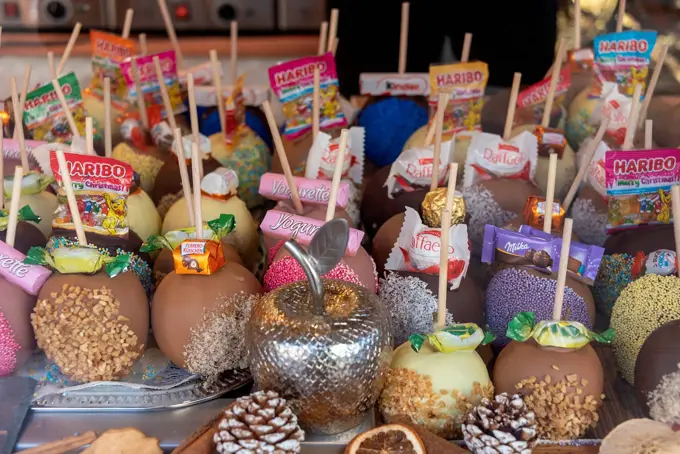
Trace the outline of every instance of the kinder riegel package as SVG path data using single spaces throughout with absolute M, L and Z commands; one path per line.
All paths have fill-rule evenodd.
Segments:
M 142 56 L 134 57 L 137 67 L 145 103 L 148 106 L 158 105 L 163 106 L 163 102 L 160 91 L 160 85 L 155 70 L 155 66 L 153 62 L 154 56 L 159 58 L 164 80 L 167 87 L 170 100 L 173 110 L 172 114 L 177 114 L 187 111 L 182 99 L 177 70 L 176 56 L 174 51 L 166 51 L 161 53 Z M 132 69 L 132 60 L 131 58 L 119 64 L 128 89 L 128 100 L 132 103 L 136 103 L 137 96 Z M 167 117 L 168 113 L 163 110 L 163 118 Z
M 607 228 L 609 233 L 628 228 L 658 224 L 668 224 L 672 223 L 671 187 L 680 181 L 680 149 L 662 149 L 660 150 L 623 151 L 609 151 L 605 157 L 606 182 L 609 212 Z
M 279 98 L 283 105 L 283 109 L 286 120 L 284 135 L 291 140 L 303 135 L 312 128 L 312 106 L 314 70 L 318 66 L 320 74 L 320 126 L 321 130 L 344 127 L 348 124 L 341 108 L 338 95 L 339 89 L 335 61 L 333 56 L 330 52 L 323 55 L 303 58 L 280 64 L 269 68 L 269 77 L 272 90 Z
M 541 123 L 547 97 L 552 78 L 548 77 L 536 83 L 519 93 L 517 100 L 517 107 L 514 119 L 514 125 L 537 124 Z M 551 124 L 555 123 L 559 120 L 563 113 L 564 109 L 563 105 L 564 97 L 570 86 L 571 82 L 571 73 L 570 68 L 562 69 L 555 93 L 551 114 Z
M 605 160 L 606 154 L 610 151 L 610 147 L 604 141 L 600 141 L 589 165 L 584 181 L 587 184 L 591 187 L 606 200 L 607 194 Z M 577 155 L 578 164 L 579 168 L 587 163 L 583 162 L 585 154 L 580 152 Z M 592 139 L 586 139 L 582 145 L 581 150 L 585 150 L 589 145 Z
M 642 85 L 641 94 L 645 92 L 652 52 L 658 35 L 653 31 L 631 31 L 601 35 L 594 39 L 594 66 L 597 82 L 593 88 L 591 97 L 600 97 L 602 101 L 601 116 L 610 119 L 607 135 L 613 137 L 620 146 L 625 135 L 625 125 L 630 112 L 630 107 L 636 83 Z
M 125 163 L 114 159 L 88 155 L 65 153 L 66 161 L 83 227 L 85 231 L 105 236 L 115 236 L 123 238 L 127 238 L 129 230 L 127 218 L 127 198 L 129 194 L 133 175 L 132 167 Z M 59 202 L 52 225 L 54 229 L 76 230 L 63 187 L 63 182 L 55 152 L 51 154 L 51 166 L 55 179 L 60 186 L 58 197 Z
M 468 188 L 484 180 L 504 178 L 517 179 L 523 179 L 529 181 L 534 181 L 538 155 L 538 138 L 530 132 L 525 131 L 509 140 L 504 140 L 498 135 L 486 133 L 477 133 L 473 134 L 468 150 L 465 164 L 463 185 Z
M 423 224 L 417 211 L 406 206 L 405 218 L 398 238 L 385 264 L 385 269 L 396 271 L 410 271 L 438 275 L 440 270 L 441 228 L 433 228 Z M 470 259 L 470 251 L 466 224 L 457 224 L 451 226 L 449 230 L 449 246 L 447 268 L 447 279 L 451 290 L 458 288 L 467 271 Z
M 113 34 L 92 30 L 90 34 L 92 69 L 93 78 L 87 91 L 99 99 L 103 99 L 103 89 L 104 79 L 108 77 L 111 81 L 111 101 L 113 106 L 119 109 L 124 109 L 127 105 L 127 96 L 128 90 L 126 81 L 121 71 L 120 64 L 134 55 L 135 49 L 135 41 L 131 39 L 126 39 Z
M 360 73 L 360 95 L 383 96 L 429 96 L 430 92 L 430 87 L 429 74 L 425 73 L 412 73 L 408 74 L 388 73 Z
M 443 124 L 443 134 L 450 135 L 456 133 L 476 131 L 481 131 L 481 115 L 483 107 L 485 90 L 489 75 L 487 64 L 482 62 L 470 62 L 445 65 L 430 65 L 430 96 L 429 101 L 432 117 L 436 108 L 438 96 L 441 91 L 451 92 L 451 98 L 444 115 Z
M 396 161 L 391 165 L 390 172 L 384 186 L 387 187 L 388 198 L 392 199 L 397 194 L 401 192 L 412 192 L 418 189 L 430 186 L 432 178 L 434 163 L 434 144 L 427 147 L 408 149 L 399 155 Z M 440 155 L 438 166 L 438 186 L 445 185 L 448 180 L 448 165 L 450 161 L 450 155 L 453 144 L 451 140 L 441 143 Z
M 225 120 L 224 131 L 225 143 L 230 148 L 237 147 L 240 134 L 245 124 L 245 117 L 246 113 L 245 102 L 243 94 L 243 84 L 245 77 L 243 73 L 238 79 L 233 89 L 225 99 L 224 105 L 225 107 Z
M 50 82 L 27 94 L 23 117 L 24 123 L 30 132 L 34 140 L 52 142 L 70 143 L 72 139 L 72 133 L 63 109 L 51 82 Z M 87 115 L 84 106 L 80 88 L 77 78 L 73 72 L 59 78 L 58 81 L 81 136 L 85 137 L 85 119 Z M 94 123 L 95 135 L 95 141 L 100 138 L 98 125 Z
M 320 132 L 313 144 L 308 155 L 306 165 L 305 177 L 309 179 L 317 179 L 332 180 L 334 172 L 339 149 L 340 138 L 332 139 L 330 135 Z M 363 180 L 365 129 L 362 127 L 350 127 L 342 173 L 342 179 L 348 179 L 357 185 L 361 185 Z

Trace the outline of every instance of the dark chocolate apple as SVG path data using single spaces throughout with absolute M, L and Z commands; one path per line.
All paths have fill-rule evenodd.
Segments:
M 31 247 L 37 246 L 40 247 L 44 247 L 47 241 L 40 229 L 33 224 L 28 222 L 20 221 L 17 224 L 14 248 L 25 255 Z M 0 240 L 4 242 L 6 239 L 6 230 L 0 231 Z

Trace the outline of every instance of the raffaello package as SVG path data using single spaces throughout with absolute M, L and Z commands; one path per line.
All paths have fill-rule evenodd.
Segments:
M 497 135 L 486 133 L 477 133 L 472 136 L 467 154 L 464 172 L 463 187 L 469 187 L 485 180 L 504 178 L 534 181 L 538 155 L 538 139 L 533 133 L 525 131 L 507 141 Z
M 330 52 L 323 55 L 303 58 L 279 64 L 269 68 L 269 77 L 272 90 L 278 97 L 282 103 L 286 121 L 284 133 L 285 137 L 292 140 L 303 135 L 312 128 L 312 104 L 314 80 L 314 69 L 318 66 L 320 74 L 320 126 L 321 130 L 348 126 L 339 102 L 339 88 L 334 56 Z

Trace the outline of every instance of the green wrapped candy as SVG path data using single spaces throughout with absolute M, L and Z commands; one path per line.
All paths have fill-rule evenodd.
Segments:
M 139 251 L 147 253 L 164 249 L 174 250 L 182 241 L 189 239 L 195 238 L 196 227 L 189 227 L 183 229 L 171 231 L 163 235 L 153 235 L 144 242 Z M 219 241 L 233 231 L 236 225 L 234 216 L 229 214 L 222 214 L 217 218 L 212 220 L 204 224 L 203 235 L 204 239 L 209 239 L 215 241 Z
M 26 205 L 18 211 L 18 221 L 32 222 L 36 223 L 40 223 L 41 217 L 35 214 L 28 204 Z M 0 210 L 0 231 L 6 231 L 9 220 L 9 210 Z
M 413 350 L 419 352 L 425 341 L 428 341 L 431 346 L 436 350 L 442 353 L 450 353 L 458 351 L 473 351 L 480 345 L 486 345 L 493 341 L 495 337 L 492 332 L 485 332 L 475 323 L 463 323 L 448 326 L 431 334 L 414 334 L 409 337 L 409 341 Z
M 614 330 L 611 328 L 600 334 L 591 331 L 580 322 L 570 321 L 544 320 L 536 323 L 534 312 L 520 312 L 509 322 L 506 336 L 521 343 L 533 338 L 540 346 L 570 349 L 579 349 L 593 341 L 609 345 L 614 339 Z
M 47 266 L 62 274 L 95 274 L 104 268 L 108 276 L 112 278 L 126 271 L 130 265 L 131 257 L 129 254 L 122 254 L 115 257 L 111 257 L 103 254 L 96 249 L 86 246 L 74 246 L 54 249 L 51 254 L 46 248 L 36 247 L 32 247 L 28 252 L 23 262 L 27 264 Z
M 21 188 L 21 195 L 29 195 L 38 194 L 44 191 L 49 185 L 55 181 L 53 177 L 35 171 L 31 171 L 23 176 Z M 14 176 L 8 176 L 4 178 L 4 193 L 6 198 L 10 198 L 12 194 Z

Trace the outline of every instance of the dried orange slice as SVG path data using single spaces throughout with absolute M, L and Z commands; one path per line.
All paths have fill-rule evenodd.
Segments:
M 399 424 L 388 424 L 365 432 L 355 437 L 347 446 L 344 454 L 427 454 L 423 442 L 415 431 L 405 425 Z

